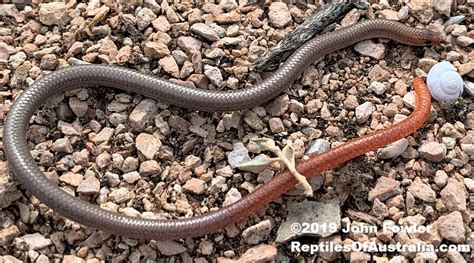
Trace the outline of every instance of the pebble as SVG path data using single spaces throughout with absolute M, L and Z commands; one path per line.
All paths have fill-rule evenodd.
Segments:
M 131 194 L 127 188 L 119 188 L 119 189 L 112 191 L 109 196 L 114 202 L 118 203 L 122 203 L 129 200 L 131 198 Z
M 467 47 L 473 44 L 474 42 L 474 38 L 466 36 L 460 36 L 456 38 L 456 42 L 463 47 Z
M 369 71 L 368 75 L 370 79 L 374 81 L 381 82 L 388 80 L 390 76 L 390 73 L 381 67 L 381 66 L 377 64 Z
M 142 131 L 147 123 L 147 122 L 151 121 L 158 109 L 156 102 L 156 101 L 146 98 L 139 102 L 132 112 L 129 117 L 129 121 L 132 128 L 137 131 Z
M 242 199 L 242 196 L 240 192 L 235 188 L 231 188 L 227 193 L 225 197 L 224 204 L 223 202 L 223 207 L 229 206 L 230 205 Z
M 426 142 L 422 144 L 418 150 L 421 156 L 424 158 L 429 161 L 436 162 L 441 162 L 446 156 L 447 151 L 445 146 L 446 145 L 435 142 L 431 141 L 432 142 Z
M 183 187 L 183 190 L 196 194 L 202 194 L 205 192 L 206 188 L 206 182 L 203 180 L 195 178 L 191 178 L 191 179 L 187 181 Z
M 359 42 L 354 46 L 354 50 L 358 52 L 360 54 L 364 56 L 368 56 L 376 59 L 379 60 L 383 58 L 385 53 L 385 45 L 380 43 L 375 43 L 371 40 L 366 40 Z
M 413 196 L 425 202 L 436 202 L 436 194 L 434 190 L 428 185 L 423 183 L 419 177 L 416 177 L 415 179 L 410 185 L 407 189 Z
M 87 112 L 88 108 L 88 105 L 86 101 L 79 100 L 79 99 L 75 97 L 71 97 L 69 100 L 69 106 L 73 113 L 78 117 L 84 117 Z
M 145 158 L 149 160 L 154 159 L 155 154 L 158 152 L 162 144 L 160 140 L 159 140 L 154 136 L 149 134 L 143 133 L 142 133 L 137 136 L 135 143 L 138 152 L 142 154 Z
M 288 109 L 290 100 L 288 95 L 285 94 L 278 97 L 270 103 L 265 107 L 266 111 L 272 116 L 280 116 L 284 114 Z
M 182 49 L 189 55 L 190 55 L 201 52 L 202 42 L 195 38 L 190 36 L 182 36 L 178 38 L 177 42 L 178 46 Z
M 83 175 L 76 173 L 71 172 L 67 172 L 59 177 L 59 181 L 64 182 L 73 186 L 79 186 L 80 184 L 83 180 Z
M 441 237 L 445 239 L 459 244 L 465 242 L 466 238 L 465 237 L 465 230 L 462 216 L 459 211 L 455 211 L 446 215 L 440 216 L 436 222 L 437 224 L 439 233 Z
M 158 162 L 154 160 L 148 160 L 148 161 L 141 162 L 139 171 L 140 175 L 145 176 L 153 175 L 157 175 L 161 174 L 162 170 L 162 169 Z
M 246 122 L 249 126 L 251 128 L 255 130 L 262 130 L 265 128 L 265 124 L 263 122 L 254 111 L 248 111 L 245 116 L 244 118 L 245 124 Z
M 151 22 L 157 18 L 156 14 L 150 9 L 145 7 L 146 8 L 141 8 L 139 12 L 137 13 L 136 18 L 136 23 L 138 27 L 139 30 L 142 30 L 149 26 Z
M 401 192 L 400 186 L 400 182 L 388 177 L 382 176 L 377 181 L 375 186 L 368 194 L 368 200 L 372 202 L 375 198 L 379 198 L 378 199 L 383 202 L 389 198 L 400 194 Z
M 385 84 L 382 83 L 377 81 L 373 81 L 369 86 L 369 89 L 373 91 L 375 94 L 380 95 L 384 94 L 386 92 L 386 88 Z
M 282 2 L 273 2 L 270 6 L 269 8 L 268 15 L 270 23 L 277 28 L 282 28 L 286 26 L 292 22 L 292 18 L 288 7 L 286 3 Z
M 433 6 L 436 11 L 441 14 L 447 16 L 445 17 L 450 17 L 451 9 L 451 8 L 453 4 L 453 0 L 437 0 L 433 0 L 432 3 Z M 457 0 L 454 0 L 455 1 Z
M 408 3 L 408 5 L 410 13 L 422 23 L 427 24 L 433 19 L 434 13 L 432 7 L 432 1 L 430 0 L 413 0 Z
M 270 118 L 269 121 L 270 130 L 274 133 L 280 133 L 285 131 L 285 127 L 281 119 L 276 117 L 272 117 L 274 118 Z
M 311 155 L 315 155 L 328 151 L 330 148 L 330 144 L 328 140 L 324 139 L 317 139 L 313 142 L 312 142 L 310 146 L 306 152 L 306 155 L 310 156 Z
M 206 65 L 204 67 L 204 72 L 205 76 L 209 78 L 210 82 L 214 85 L 218 87 L 222 87 L 224 86 L 224 82 L 222 74 L 219 68 L 217 67 Z
M 65 138 L 58 138 L 54 143 L 51 148 L 56 152 L 61 153 L 72 153 L 73 151 L 73 147 L 69 139 Z
M 66 9 L 66 5 L 62 2 L 52 2 L 50 3 L 44 3 L 40 4 L 39 9 L 39 20 L 42 24 L 50 26 L 53 25 L 58 25 L 62 26 L 66 24 L 69 21 Z
M 0 246 L 8 246 L 12 240 L 20 235 L 21 233 L 16 225 L 12 225 L 10 226 L 9 226 L 0 230 Z
M 190 28 L 191 32 L 192 32 L 200 36 L 209 41 L 216 41 L 220 39 L 219 35 L 216 32 L 216 31 L 207 25 L 203 23 L 194 23 Z
M 454 179 L 449 178 L 447 184 L 440 193 L 442 201 L 446 207 L 449 211 L 466 211 L 466 198 L 465 188 L 463 184 Z
M 276 259 L 277 255 L 277 249 L 275 246 L 266 244 L 261 244 L 247 250 L 240 258 L 237 262 L 272 262 Z M 218 257 L 218 261 L 219 263 L 219 259 Z
M 163 240 L 157 240 L 156 243 L 156 245 L 159 251 L 162 255 L 169 256 L 180 254 L 186 251 L 186 247 L 183 246 L 175 241 L 166 240 L 162 241 Z
M 257 224 L 250 227 L 249 227 L 242 232 L 242 236 L 247 244 L 252 244 L 254 245 L 258 244 L 267 239 L 271 232 L 272 228 L 272 224 L 270 220 L 265 220 Z
M 394 158 L 399 156 L 403 153 L 405 152 L 409 145 L 409 143 L 408 139 L 404 138 L 401 139 L 383 148 L 378 151 L 378 157 L 384 159 L 389 159 Z
M 213 253 L 214 247 L 212 242 L 205 240 L 201 242 L 200 241 L 199 247 L 201 251 L 201 254 L 206 255 L 211 255 Z
M 77 188 L 77 192 L 85 194 L 95 194 L 99 192 L 100 188 L 100 181 L 94 176 L 89 176 L 79 184 Z
M 152 59 L 158 59 L 166 56 L 171 54 L 170 50 L 169 50 L 167 45 L 161 42 L 146 42 L 144 46 L 143 50 L 146 57 L 148 57 Z
M 180 74 L 179 67 L 175 60 L 173 56 L 169 55 L 167 55 L 159 60 L 159 63 L 163 70 L 167 73 L 171 75 L 176 78 L 180 78 Z
M 30 250 L 37 250 L 45 248 L 51 245 L 52 244 L 51 239 L 49 239 L 45 238 L 42 234 L 38 233 L 34 233 L 32 234 L 27 234 L 20 237 L 15 238 L 15 243 L 21 242 L 25 242 Z
M 232 168 L 236 168 L 237 167 L 241 164 L 250 160 L 250 156 L 248 155 L 248 151 L 246 147 L 241 143 L 235 143 L 234 146 L 233 151 L 229 152 L 227 160 L 229 164 Z
M 444 187 L 447 183 L 448 179 L 448 176 L 445 171 L 441 170 L 437 170 L 435 173 L 435 175 L 434 180 L 436 184 L 440 187 Z
M 364 102 L 364 103 L 360 105 L 355 108 L 355 116 L 358 123 L 365 123 L 369 119 L 372 114 L 373 110 L 373 106 L 374 107 L 372 102 Z
M 335 224 L 337 229 L 340 229 L 341 225 L 341 213 L 338 199 L 333 199 L 331 200 L 322 202 L 306 201 L 292 204 L 288 206 L 288 215 L 285 222 L 281 224 L 277 232 L 277 236 L 275 242 L 282 243 L 287 241 L 296 237 L 308 235 L 324 237 L 330 236 L 335 233 L 329 228 L 318 228 L 316 232 L 306 233 L 303 231 L 294 231 L 292 224 L 297 223 L 302 224 L 310 221 L 315 224 L 322 225 L 326 225 Z
M 108 143 L 112 137 L 115 131 L 113 128 L 105 127 L 104 127 L 97 135 L 90 140 L 93 142 L 97 145 L 105 142 Z
M 140 174 L 136 171 L 131 171 L 133 172 L 129 172 L 122 175 L 123 178 L 127 183 L 132 184 L 139 180 L 141 178 Z

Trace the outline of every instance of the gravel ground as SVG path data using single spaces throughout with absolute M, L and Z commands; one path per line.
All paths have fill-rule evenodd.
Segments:
M 129 93 L 100 87 L 77 89 L 61 94 L 47 102 L 32 119 L 28 139 L 33 155 L 46 175 L 64 191 L 109 210 L 133 216 L 157 219 L 189 217 L 212 211 L 236 201 L 267 181 L 284 167 L 278 163 L 259 171 L 248 172 L 237 169 L 237 165 L 258 155 L 249 141 L 252 137 L 271 137 L 281 146 L 292 141 L 297 161 L 326 150 L 352 138 L 384 128 L 404 118 L 411 112 L 413 95 L 407 82 L 414 76 L 424 76 L 436 62 L 450 60 L 463 77 L 466 90 L 462 98 L 451 104 L 434 103 L 429 121 L 420 130 L 390 146 L 358 158 L 313 180 L 315 195 L 307 200 L 300 189 L 295 189 L 247 220 L 199 238 L 174 241 L 142 241 L 115 236 L 82 226 L 55 213 L 19 185 L 9 172 L 4 153 L 0 150 L 0 256 L 0 262 L 104 262 L 194 262 L 313 261 L 322 262 L 335 260 L 365 262 L 371 253 L 356 252 L 291 252 L 289 239 L 310 244 L 326 241 L 342 244 L 361 242 L 415 244 L 422 241 L 436 246 L 462 244 L 474 247 L 472 215 L 474 142 L 473 59 L 474 26 L 472 20 L 474 0 L 410 0 L 402 1 L 374 0 L 368 10 L 351 10 L 335 28 L 346 26 L 359 20 L 379 17 L 397 20 L 416 27 L 425 27 L 444 32 L 446 40 L 436 47 L 411 47 L 383 40 L 369 40 L 329 55 L 323 61 L 310 65 L 290 89 L 269 103 L 252 109 L 228 113 L 193 112 Z M 17 8 L 11 4 L 0 5 L 0 126 L 14 100 L 29 84 L 54 70 L 85 62 L 120 65 L 198 88 L 211 89 L 239 89 L 252 85 L 265 77 L 252 71 L 250 66 L 262 53 L 270 49 L 319 5 L 289 5 L 279 2 L 251 5 L 252 1 L 218 0 L 203 4 L 192 4 L 187 1 L 134 0 L 130 1 L 93 0 L 85 4 L 74 0 L 50 3 L 34 0 L 32 4 Z M 371 233 L 332 231 L 299 236 L 288 233 L 287 223 L 315 220 L 319 223 L 341 226 L 421 225 L 433 229 L 425 234 L 390 231 Z M 472 253 L 447 252 L 386 252 L 372 253 L 381 262 L 403 262 L 414 259 L 418 262 L 472 262 Z

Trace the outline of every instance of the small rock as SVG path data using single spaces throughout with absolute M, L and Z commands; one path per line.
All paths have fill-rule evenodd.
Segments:
M 112 137 L 115 131 L 113 128 L 105 127 L 96 135 L 96 136 L 92 138 L 92 142 L 93 142 L 97 145 L 103 143 L 103 142 L 107 142 L 107 144 Z
M 421 23 L 428 24 L 432 19 L 434 15 L 434 13 L 432 7 L 432 1 L 430 0 L 413 0 L 408 3 L 409 10 L 415 18 L 419 20 Z
M 160 140 L 159 140 L 154 136 L 149 134 L 143 133 L 142 133 L 137 136 L 135 143 L 137 149 L 139 153 L 141 153 L 145 158 L 149 160 L 154 159 L 155 154 L 158 152 L 162 144 Z
M 180 77 L 179 67 L 175 60 L 173 56 L 169 55 L 160 59 L 159 62 L 160 65 L 165 72 L 172 75 L 173 77 L 178 78 Z
M 195 38 L 190 36 L 182 36 L 178 38 L 177 43 L 180 48 L 190 55 L 191 55 L 195 53 L 199 53 L 201 52 L 202 42 Z
M 16 242 L 24 242 L 28 245 L 28 249 L 31 250 L 36 250 L 45 248 L 51 245 L 52 244 L 51 239 L 49 239 L 45 238 L 42 234 L 38 233 L 35 233 L 31 234 L 27 234 L 23 236 L 16 238 Z
M 377 64 L 370 70 L 368 75 L 371 80 L 379 82 L 385 81 L 389 79 L 390 77 L 390 73 L 381 67 L 381 66 Z
M 79 100 L 79 99 L 75 97 L 71 97 L 69 100 L 69 106 L 70 108 L 74 113 L 77 117 L 84 117 L 87 112 L 88 108 L 88 105 L 86 101 Z
M 240 258 L 237 262 L 272 262 L 276 259 L 277 255 L 277 249 L 275 246 L 271 245 L 264 244 L 260 244 L 247 250 Z
M 129 121 L 131 126 L 134 130 L 139 131 L 143 130 L 148 121 L 152 121 L 151 120 L 154 115 L 158 110 L 157 104 L 154 100 L 146 98 L 140 101 L 132 112 L 129 117 Z
M 215 15 L 214 19 L 218 24 L 230 24 L 235 23 L 240 21 L 240 14 L 234 10 L 232 11 L 227 13 Z
M 281 119 L 277 117 L 272 117 L 274 118 L 270 118 L 269 121 L 270 130 L 274 133 L 280 133 L 285 131 L 285 127 Z
M 242 232 L 242 236 L 247 244 L 258 244 L 267 239 L 272 229 L 272 224 L 270 220 L 265 220 L 261 222 L 246 229 Z
M 462 255 L 458 251 L 452 250 L 448 252 L 447 251 L 447 255 L 450 262 L 463 263 L 467 263 L 467 262 Z
M 141 162 L 139 172 L 142 176 L 157 175 L 161 174 L 162 170 L 161 166 L 159 165 L 157 161 L 153 160 L 147 160 L 149 161 Z
M 375 81 L 370 84 L 369 89 L 371 89 L 375 94 L 380 95 L 384 94 L 386 90 L 386 86 L 382 83 L 377 81 Z
M 448 179 L 448 183 L 444 189 L 440 192 L 441 198 L 446 207 L 450 211 L 466 211 L 466 195 L 464 185 L 454 179 Z
M 353 95 L 348 95 L 344 101 L 343 106 L 346 109 L 352 110 L 356 108 L 359 104 L 356 96 Z
M 165 241 L 157 240 L 156 243 L 156 245 L 159 251 L 162 255 L 169 256 L 180 254 L 186 251 L 186 248 L 180 244 L 174 241 L 167 240 Z
M 369 118 L 372 114 L 373 110 L 373 103 L 371 102 L 366 102 L 360 105 L 355 108 L 355 116 L 358 123 L 365 123 Z
M 0 246 L 8 246 L 12 240 L 16 237 L 18 237 L 21 233 L 16 225 L 11 225 L 11 226 L 4 228 L 0 230 Z
M 90 176 L 88 177 L 80 183 L 77 189 L 77 192 L 85 194 L 95 194 L 99 192 L 100 188 L 100 181 L 94 176 Z
M 242 199 L 242 196 L 240 192 L 236 188 L 232 188 L 227 192 L 223 205 L 224 207 L 228 206 Z
M 166 18 L 165 16 L 159 16 L 159 17 L 152 21 L 152 25 L 154 29 L 158 31 L 165 32 L 169 31 L 171 28 L 171 26 L 169 22 Z
M 64 182 L 73 186 L 79 186 L 80 184 L 83 180 L 83 176 L 80 174 L 75 173 L 71 172 L 67 172 L 59 177 L 59 181 Z
M 378 198 L 382 202 L 389 198 L 400 194 L 401 192 L 400 186 L 400 182 L 388 177 L 383 176 L 378 179 L 374 188 L 369 192 L 368 196 L 368 200 L 372 202 L 375 198 Z
M 436 184 L 440 187 L 444 187 L 447 184 L 448 176 L 445 171 L 441 170 L 437 170 L 435 173 L 435 177 L 434 180 Z
M 409 144 L 409 143 L 408 139 L 404 138 L 401 139 L 383 148 L 378 151 L 378 157 L 382 159 L 389 159 L 397 157 L 401 155 L 408 148 Z
M 380 17 L 386 19 L 390 20 L 394 20 L 398 21 L 400 19 L 399 14 L 399 13 L 393 10 L 387 9 L 385 9 L 380 12 Z
M 72 255 L 65 255 L 63 258 L 62 263 L 84 263 L 87 262 L 83 259 L 79 257 Z
M 206 65 L 204 67 L 204 74 L 208 77 L 212 84 L 218 87 L 223 87 L 224 85 L 223 77 L 221 72 L 219 68 L 217 67 Z
M 281 224 L 277 232 L 276 242 L 281 243 L 285 242 L 295 237 L 310 235 L 314 236 L 327 237 L 337 232 L 341 225 L 341 216 L 339 203 L 339 199 L 332 199 L 332 200 L 321 202 L 305 201 L 288 206 L 289 212 L 285 222 Z M 335 224 L 336 229 L 330 228 L 317 228 L 317 232 L 305 233 L 300 229 L 295 229 L 295 224 L 299 224 L 300 228 L 303 223 L 310 221 L 321 226 L 326 225 Z
M 200 241 L 199 247 L 201 251 L 201 254 L 206 255 L 210 255 L 212 254 L 214 249 L 213 244 L 212 242 L 205 240 L 201 242 Z
M 65 138 L 58 138 L 54 143 L 52 147 L 52 150 L 59 153 L 69 153 L 69 154 L 73 152 L 73 147 L 69 139 Z
M 145 56 L 146 56 L 153 59 L 158 59 L 166 56 L 171 54 L 170 50 L 169 50 L 167 45 L 161 42 L 146 42 L 144 46 L 144 52 Z
M 192 32 L 199 35 L 205 39 L 209 41 L 216 41 L 220 39 L 217 33 L 210 27 L 203 23 L 194 23 L 190 28 L 191 32 Z
M 264 129 L 265 128 L 265 124 L 263 122 L 254 111 L 248 111 L 244 118 L 244 120 L 252 129 L 260 131 Z
M 451 213 L 446 215 L 444 215 L 439 217 L 437 221 L 438 229 L 440 236 L 446 239 L 455 243 L 461 243 L 465 242 L 465 230 L 462 216 L 459 211 L 455 211 Z
M 330 142 L 325 139 L 318 139 L 313 142 L 312 142 L 310 146 L 306 152 L 306 155 L 310 156 L 311 155 L 315 155 L 328 151 L 330 147 Z
M 103 168 L 107 167 L 110 164 L 111 158 L 110 154 L 108 152 L 104 151 L 96 157 L 96 163 L 98 167 L 102 169 Z
M 474 38 L 466 36 L 460 36 L 456 38 L 456 42 L 461 46 L 463 47 L 467 47 L 473 44 L 474 42 Z
M 443 144 L 431 141 L 432 142 L 426 142 L 421 145 L 418 151 L 419 151 L 420 155 L 426 159 L 426 160 L 434 162 L 441 162 L 446 156 L 446 146 Z
M 123 178 L 127 183 L 132 184 L 139 180 L 141 177 L 139 173 L 135 171 L 131 171 L 133 172 L 129 172 L 122 175 Z
M 410 185 L 407 189 L 413 196 L 426 202 L 436 202 L 436 194 L 434 190 L 428 185 L 423 183 L 419 177 L 416 177 L 415 179 Z
M 146 8 L 141 8 L 139 12 L 137 13 L 136 18 L 136 22 L 139 30 L 144 30 L 151 22 L 157 18 L 157 17 L 154 12 L 150 9 L 145 7 Z
M 248 151 L 246 147 L 241 143 L 235 143 L 234 146 L 233 150 L 228 154 L 228 162 L 231 167 L 234 168 L 238 167 L 241 164 L 250 160 L 250 156 L 248 155 Z
M 450 17 L 451 9 L 453 0 L 434 0 L 432 2 L 432 4 L 435 10 L 439 13 L 448 17 Z M 455 1 L 457 0 L 454 0 Z
M 285 94 L 278 97 L 270 103 L 265 107 L 266 111 L 272 116 L 280 116 L 282 115 L 288 110 L 289 106 L 289 96 Z
M 67 12 L 65 3 L 61 2 L 53 2 L 49 3 L 44 3 L 40 4 L 39 13 L 39 21 L 45 25 L 65 25 L 68 21 L 68 12 Z
M 380 43 L 375 43 L 371 40 L 363 40 L 365 41 L 358 42 L 354 47 L 355 51 L 364 56 L 368 56 L 379 60 L 383 58 L 385 53 L 385 45 L 384 45 Z
M 282 28 L 292 22 L 292 17 L 288 8 L 287 4 L 283 2 L 273 2 L 270 6 L 269 8 L 268 15 L 270 23 L 272 24 L 277 28 Z
M 206 188 L 206 182 L 200 179 L 192 178 L 191 179 L 187 181 L 183 187 L 184 190 L 195 194 L 203 194 Z
M 125 202 L 131 198 L 131 194 L 127 188 L 119 188 L 119 189 L 112 191 L 109 196 L 114 202 L 119 203 Z

